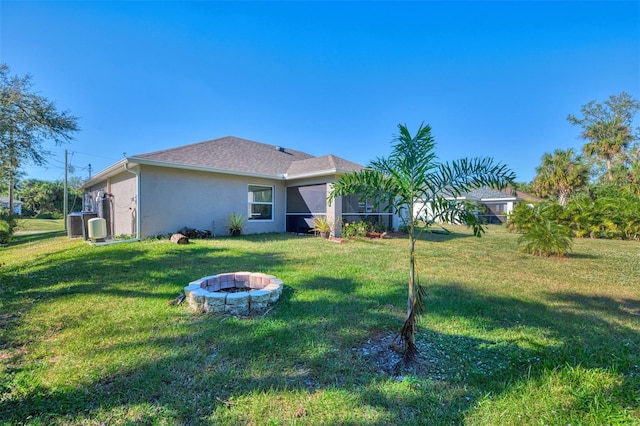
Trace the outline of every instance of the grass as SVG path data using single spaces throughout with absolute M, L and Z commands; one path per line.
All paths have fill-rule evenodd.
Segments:
M 64 219 L 29 219 L 23 218 L 18 220 L 18 225 L 16 231 L 21 232 L 51 232 L 62 231 L 64 228 Z
M 407 239 L 359 240 L 338 244 L 319 238 L 269 234 L 193 241 L 188 245 L 177 245 L 163 239 L 98 247 L 55 233 L 16 236 L 10 246 L 0 249 L 0 424 L 190 424 L 255 425 L 328 424 L 356 425 L 457 424 L 481 425 L 514 424 L 585 425 L 640 424 L 640 259 L 637 241 L 576 240 L 568 258 L 540 258 L 520 253 L 515 235 L 495 226 L 480 240 L 464 228 L 453 227 L 453 235 L 429 235 L 417 246 L 420 281 L 428 287 L 427 314 L 421 321 L 417 342 L 425 358 L 422 368 L 399 376 L 387 374 L 366 348 L 399 329 L 406 309 Z M 208 275 L 242 270 L 274 274 L 287 284 L 281 300 L 265 316 L 246 318 L 191 313 L 185 305 L 167 306 L 189 281 Z

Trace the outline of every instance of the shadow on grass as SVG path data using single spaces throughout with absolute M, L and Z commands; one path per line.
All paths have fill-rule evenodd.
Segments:
M 12 238 L 8 246 L 16 246 L 28 243 L 37 242 L 41 242 L 53 238 L 67 235 L 65 231 L 49 231 L 47 232 L 42 232 L 25 234 L 15 235 Z
M 568 258 L 583 259 L 598 259 L 599 257 L 595 255 L 585 253 L 575 252 L 571 252 L 566 254 L 567 259 Z
M 95 330 L 88 362 L 113 358 L 77 385 L 47 387 L 25 384 L 22 392 L 0 384 L 3 396 L 0 417 L 13 424 L 34 418 L 41 422 L 108 421 L 115 412 L 146 406 L 134 421 L 152 423 L 168 418 L 177 423 L 208 424 L 221 412 L 233 412 L 237 423 L 242 421 L 242 409 L 233 402 L 256 393 L 301 392 L 311 395 L 330 388 L 354 394 L 359 404 L 349 408 L 355 411 L 364 406 L 375 408 L 383 420 L 357 420 L 353 424 L 460 424 L 479 399 L 488 394 L 498 397 L 507 392 L 512 384 L 538 379 L 551 370 L 572 366 L 611 371 L 625 376 L 612 403 L 616 408 L 637 406 L 638 331 L 627 324 L 636 320 L 640 300 L 618 300 L 572 294 L 548 294 L 548 303 L 488 295 L 451 283 L 430 284 L 425 331 L 419 332 L 420 347 L 427 360 L 428 374 L 404 383 L 383 374 L 369 356 L 355 350 L 375 332 L 397 329 L 406 298 L 404 283 L 389 283 L 383 291 L 369 293 L 361 280 L 334 276 L 327 272 L 287 284 L 283 296 L 267 316 L 247 319 L 188 313 L 184 306 L 175 307 L 154 321 L 137 325 L 126 331 L 127 339 L 109 342 L 108 330 Z M 170 247 L 157 254 L 146 247 L 128 246 L 127 250 L 79 250 L 63 264 L 53 264 L 45 257 L 34 259 L 35 272 L 10 284 L 6 302 L 17 305 L 37 293 L 37 303 L 46 303 L 71 295 L 109 295 L 135 298 L 152 307 L 169 300 L 190 280 L 221 272 L 280 268 L 285 261 L 280 254 L 246 250 L 241 253 L 218 247 L 214 243 Z M 433 331 L 427 325 L 441 317 L 455 318 L 475 324 L 484 339 Z M 0 344 L 5 347 L 22 345 L 20 339 L 9 334 Z M 20 366 L 30 361 L 19 353 L 10 363 Z M 259 244 L 269 237 L 252 237 L 247 240 Z M 391 390 L 373 384 L 389 382 Z
M 243 319 L 205 314 L 184 314 L 183 307 L 175 307 L 181 319 L 180 332 L 166 333 L 161 331 L 135 330 L 140 336 L 154 336 L 115 344 L 95 344 L 90 356 L 98 359 L 104 356 L 112 357 L 116 365 L 122 354 L 152 352 L 157 356 L 134 358 L 128 365 L 116 366 L 117 372 L 98 376 L 95 380 L 75 387 L 51 389 L 40 387 L 4 400 L 0 417 L 17 422 L 33 416 L 44 422 L 67 417 L 103 415 L 108 417 L 110 412 L 124 406 L 129 407 L 147 403 L 165 407 L 176 421 L 192 424 L 205 423 L 216 409 L 231 403 L 233 399 L 252 392 L 296 390 L 310 392 L 329 387 L 351 388 L 365 386 L 374 372 L 350 349 L 353 344 L 366 339 L 368 329 L 362 326 L 362 315 L 367 316 L 365 324 L 391 325 L 396 320 L 393 316 L 374 309 L 380 301 L 342 297 L 319 290 L 333 284 L 354 289 L 360 284 L 330 277 L 316 277 L 307 284 L 317 289 L 312 300 L 300 300 L 298 292 L 287 286 L 282 298 L 267 317 Z M 95 342 L 107 341 L 99 332 L 93 338 Z M 354 375 L 353 367 L 364 373 Z
M 427 340 L 439 342 L 448 354 L 444 369 L 480 394 L 491 393 L 496 396 L 506 391 L 510 384 L 539 380 L 550 372 L 576 367 L 613 373 L 624 378 L 616 387 L 608 406 L 601 409 L 624 412 L 632 407 L 637 411 L 640 385 L 636 378 L 640 372 L 640 336 L 637 325 L 640 299 L 616 299 L 600 296 L 588 296 L 572 293 L 548 293 L 546 301 L 536 302 L 507 297 L 490 296 L 453 284 L 430 286 L 433 297 L 429 303 L 430 311 L 435 317 L 456 317 L 463 321 L 471 322 L 489 338 L 483 339 L 471 339 L 466 337 L 427 332 Z M 448 359 L 456 359 L 454 364 L 449 363 Z

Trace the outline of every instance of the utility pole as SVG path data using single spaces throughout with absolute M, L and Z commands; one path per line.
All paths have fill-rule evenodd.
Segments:
M 65 149 L 65 159 L 64 182 L 64 187 L 63 212 L 64 230 L 67 231 L 68 197 L 68 150 Z
M 92 172 L 92 167 L 90 163 L 88 165 L 88 169 L 89 179 L 91 178 Z

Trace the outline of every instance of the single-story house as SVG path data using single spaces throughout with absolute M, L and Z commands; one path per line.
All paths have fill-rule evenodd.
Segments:
M 19 215 L 21 215 L 23 201 L 13 199 L 13 210 L 14 214 Z M 7 197 L 0 197 L 0 208 L 5 209 L 9 209 L 9 204 L 10 199 Z
M 499 190 L 494 189 L 487 187 L 482 187 L 463 194 L 455 198 L 456 201 L 471 202 L 478 206 L 476 214 L 482 222 L 490 224 L 497 224 L 505 222 L 508 214 L 512 212 L 517 201 L 517 197 L 513 194 L 508 194 Z
M 340 235 L 340 221 L 377 220 L 394 227 L 393 214 L 373 208 L 371 203 L 354 196 L 337 198 L 330 206 L 326 200 L 332 184 L 341 174 L 362 170 L 363 166 L 332 155 L 316 157 L 297 150 L 257 142 L 230 136 L 159 151 L 126 157 L 95 175 L 83 184 L 85 193 L 83 211 L 95 212 L 107 221 L 107 235 L 135 235 L 138 239 L 174 233 L 184 227 L 211 231 L 213 235 L 227 235 L 229 215 L 239 213 L 247 219 L 243 233 L 285 232 L 306 233 L 312 228 L 314 216 L 325 216 L 334 226 L 334 235 Z
M 509 215 L 514 209 L 515 205 L 521 202 L 525 202 L 530 203 L 543 201 L 542 199 L 526 193 L 509 188 L 499 190 L 487 187 L 482 187 L 471 191 L 463 193 L 456 197 L 450 196 L 444 197 L 452 201 L 461 202 L 470 202 L 477 206 L 476 211 L 476 215 L 482 222 L 490 224 L 497 224 L 504 223 Z

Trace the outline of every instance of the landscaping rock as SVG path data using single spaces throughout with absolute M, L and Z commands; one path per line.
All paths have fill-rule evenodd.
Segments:
M 224 293 L 212 292 L 210 294 L 206 295 L 204 304 L 204 308 L 205 312 L 221 313 L 225 312 L 226 299 L 228 295 Z
M 225 309 L 227 313 L 234 315 L 242 315 L 246 314 L 249 310 L 249 292 L 239 292 L 237 293 L 232 293 L 227 295 L 226 300 Z
M 283 281 L 274 276 L 261 273 L 238 272 L 234 273 L 226 273 L 204 277 L 189 283 L 184 289 L 184 293 L 189 306 L 193 311 L 200 312 L 225 313 L 233 315 L 247 315 L 264 311 L 281 297 L 283 286 Z
M 270 303 L 274 303 L 281 297 L 283 286 L 282 282 L 279 280 L 273 280 L 272 283 L 265 287 L 264 289 L 265 291 L 269 291 L 270 293 L 269 300 L 270 298 Z M 279 281 L 279 283 L 275 282 L 275 284 L 273 281 Z
M 195 311 L 200 312 L 204 310 L 205 294 L 209 293 L 202 289 L 197 289 L 187 293 L 185 290 L 185 292 L 188 302 L 190 308 Z
M 267 308 L 270 301 L 271 291 L 261 290 L 254 290 L 249 293 L 249 306 L 251 311 L 258 311 Z

